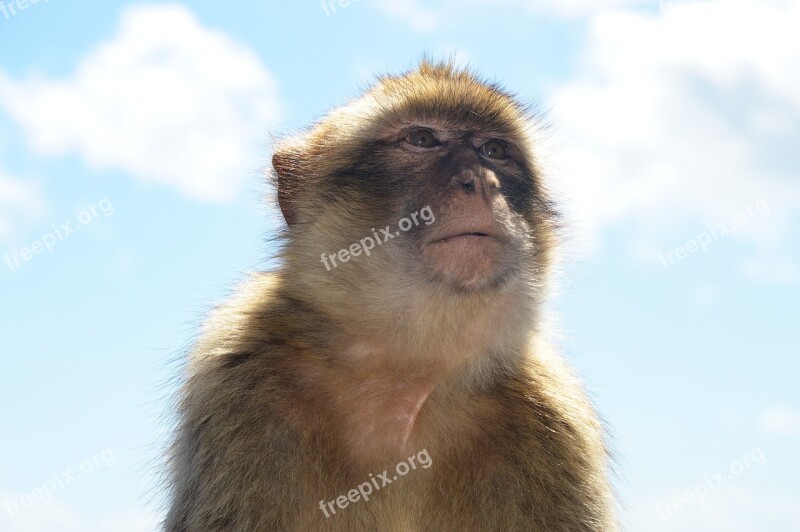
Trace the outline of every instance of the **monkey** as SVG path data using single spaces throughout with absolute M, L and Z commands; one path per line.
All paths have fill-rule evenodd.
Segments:
M 613 531 L 618 529 L 605 428 L 578 378 L 548 338 L 545 311 L 562 223 L 537 152 L 538 116 L 497 83 L 486 81 L 467 67 L 425 59 L 408 72 L 381 76 L 357 98 L 333 110 L 309 128 L 277 140 L 269 174 L 283 219 L 275 268 L 251 274 L 227 301 L 212 311 L 188 357 L 178 403 L 175 435 L 168 460 L 169 506 L 163 525 L 166 532 L 287 531 Z

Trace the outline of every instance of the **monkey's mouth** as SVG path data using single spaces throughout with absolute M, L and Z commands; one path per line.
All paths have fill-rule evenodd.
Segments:
M 430 240 L 424 251 L 425 255 L 437 278 L 441 280 L 464 289 L 477 289 L 491 284 L 500 271 L 506 251 L 506 242 L 499 235 L 482 230 L 454 232 L 441 237 L 437 236 Z
M 436 244 L 452 242 L 457 239 L 482 238 L 494 239 L 498 238 L 493 235 L 484 232 L 476 231 L 472 231 L 470 232 L 465 232 L 441 238 L 436 239 L 431 241 L 430 244 Z

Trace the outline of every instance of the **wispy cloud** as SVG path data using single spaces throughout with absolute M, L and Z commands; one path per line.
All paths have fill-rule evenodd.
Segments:
M 389 16 L 405 24 L 420 32 L 427 32 L 435 29 L 440 25 L 443 15 L 440 5 L 438 9 L 425 5 L 419 0 L 376 0 L 376 5 Z
M 778 255 L 773 257 L 767 256 L 760 256 L 752 257 L 744 261 L 741 267 L 742 273 L 745 278 L 756 281 L 780 284 L 795 284 L 800 283 L 800 263 L 792 259 Z
M 780 249 L 800 212 L 800 188 L 798 182 L 799 153 L 786 147 L 800 145 L 800 42 L 794 36 L 800 21 L 800 2 L 781 0 L 715 0 L 685 3 L 661 12 L 618 11 L 602 12 L 593 18 L 577 76 L 553 90 L 553 122 L 558 125 L 560 146 L 554 152 L 553 173 L 564 186 L 565 197 L 572 199 L 572 211 L 592 230 L 622 222 L 639 229 L 637 237 L 648 241 L 676 228 L 688 230 L 732 216 L 743 207 L 763 198 L 770 204 L 771 216 L 738 230 L 735 236 L 765 253 Z
M 762 432 L 769 435 L 779 435 L 800 436 L 800 411 L 796 410 L 784 405 L 773 405 L 764 410 L 759 417 L 759 427 Z
M 703 502 L 691 505 L 668 520 L 662 519 L 657 510 L 657 501 L 639 499 L 631 506 L 638 509 L 630 516 L 631 530 L 645 530 L 649 532 L 701 531 L 749 532 L 756 530 L 760 532 L 784 532 L 790 530 L 797 530 L 800 525 L 800 509 L 796 504 L 798 493 L 766 491 L 756 483 L 742 480 L 733 482 L 716 491 Z
M 109 531 L 120 532 L 146 532 L 158 530 L 163 516 L 143 510 L 134 510 L 126 511 L 116 515 L 111 515 L 107 512 L 102 512 L 105 516 L 91 516 L 82 514 L 78 509 L 60 500 L 54 499 L 45 501 L 38 505 L 36 511 L 28 512 L 17 515 L 9 515 L 0 508 L 0 530 L 7 532 L 105 532 Z M 5 498 L 14 494 L 0 490 L 0 498 Z
M 800 259 L 782 251 L 800 212 L 800 154 L 789 147 L 800 145 L 800 42 L 794 35 L 800 23 L 800 0 L 787 0 L 443 0 L 422 6 L 417 0 L 381 0 L 382 10 L 421 31 L 431 30 L 468 10 L 504 10 L 504 16 L 523 16 L 546 12 L 564 17 L 566 25 L 573 16 L 588 24 L 583 51 L 576 61 L 575 74 L 550 90 L 547 100 L 555 130 L 548 133 L 551 143 L 540 151 L 548 156 L 548 167 L 569 210 L 577 238 L 573 239 L 585 254 L 597 248 L 601 230 L 619 224 L 637 228 L 633 238 L 639 257 L 657 264 L 657 252 L 644 257 L 643 251 L 674 247 L 710 223 L 727 219 L 757 200 L 766 200 L 773 211 L 770 217 L 742 228 L 734 237 L 751 245 L 754 254 L 738 270 L 746 279 L 787 283 L 797 281 Z
M 191 197 L 202 201 L 226 201 L 235 197 L 244 180 L 249 179 L 259 167 L 259 144 L 279 119 L 280 109 L 275 80 L 253 51 L 218 31 L 204 28 L 191 12 L 179 5 L 145 5 L 126 9 L 114 38 L 97 45 L 84 57 L 71 76 L 61 79 L 33 76 L 15 80 L 0 70 L 0 107 L 20 125 L 31 148 L 38 154 L 78 153 L 92 168 L 121 169 L 140 180 L 171 186 Z
M 654 0 L 441 0 L 424 3 L 420 0 L 376 0 L 376 5 L 388 15 L 420 32 L 427 32 L 435 30 L 446 20 L 454 15 L 462 15 L 467 10 L 482 10 L 489 14 L 502 10 L 505 17 L 514 12 L 527 13 L 549 13 L 562 17 L 587 17 L 604 10 L 634 6 L 652 6 Z
M 45 212 L 46 204 L 43 193 L 37 183 L 10 176 L 0 168 L 0 241 L 11 239 L 15 234 L 17 223 L 20 219 L 34 219 Z
M 511 4 L 515 4 L 532 10 L 543 11 L 549 11 L 562 16 L 586 16 L 594 14 L 600 11 L 617 8 L 652 5 L 653 0 L 506 0 Z

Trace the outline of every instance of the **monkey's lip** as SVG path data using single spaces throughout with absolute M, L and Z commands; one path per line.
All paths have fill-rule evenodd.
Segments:
M 432 240 L 428 243 L 433 244 L 447 243 L 454 241 L 457 239 L 488 239 L 499 240 L 497 236 L 481 231 L 467 231 Z
M 429 245 L 424 248 L 425 262 L 431 267 L 436 279 L 466 289 L 479 288 L 495 278 L 507 253 L 506 242 L 498 235 L 487 232 L 486 228 L 482 227 L 478 230 L 444 232 L 440 235 L 433 235 Z

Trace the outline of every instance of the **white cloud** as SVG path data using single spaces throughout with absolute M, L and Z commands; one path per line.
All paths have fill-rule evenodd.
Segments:
M 705 229 L 705 224 L 729 220 L 761 200 L 767 201 L 771 214 L 740 227 L 730 237 L 751 242 L 764 253 L 780 248 L 800 210 L 800 158 L 795 147 L 800 144 L 800 42 L 795 35 L 800 23 L 800 3 L 796 0 L 716 0 L 681 4 L 659 13 L 624 11 L 603 12 L 594 17 L 577 77 L 553 90 L 554 109 L 551 116 L 558 129 L 557 147 L 550 152 L 553 176 L 560 181 L 563 197 L 571 199 L 571 213 L 593 231 L 621 222 L 638 229 L 635 238 L 647 240 L 663 236 L 665 230 L 680 228 L 687 237 Z M 670 240 L 661 244 L 681 244 Z
M 20 124 L 32 149 L 39 154 L 79 153 L 94 169 L 122 169 L 139 179 L 171 186 L 193 198 L 207 201 L 225 201 L 234 198 L 244 181 L 250 179 L 262 160 L 258 153 L 270 127 L 276 125 L 280 112 L 275 81 L 254 52 L 219 31 L 204 28 L 190 11 L 178 5 L 147 5 L 128 8 L 123 14 L 115 37 L 94 47 L 68 78 L 58 80 L 33 75 L 23 79 L 12 79 L 0 70 L 0 106 Z
M 21 218 L 33 219 L 41 215 L 45 209 L 45 200 L 40 188 L 37 183 L 16 178 L 6 174 L 0 168 L 0 241 L 7 240 L 14 236 L 17 221 Z
M 800 435 L 800 412 L 783 405 L 777 405 L 768 408 L 762 412 L 759 418 L 759 427 L 763 433 L 770 435 Z
M 639 258 L 657 264 L 657 252 L 675 248 L 710 225 L 729 222 L 761 200 L 769 205 L 770 214 L 737 227 L 728 237 L 749 243 L 755 250 L 755 257 L 738 268 L 747 279 L 796 283 L 800 258 L 781 253 L 800 214 L 800 99 L 800 43 L 795 31 L 800 25 L 800 0 L 483 0 L 443 0 L 423 10 L 416 0 L 384 1 L 381 5 L 393 9 L 398 19 L 424 15 L 429 30 L 466 9 L 500 8 L 520 14 L 547 11 L 558 15 L 586 17 L 589 29 L 574 77 L 550 89 L 551 119 L 556 129 L 540 148 L 571 221 L 573 251 L 583 254 L 598 248 L 600 230 L 616 225 L 636 228 L 632 236 Z

